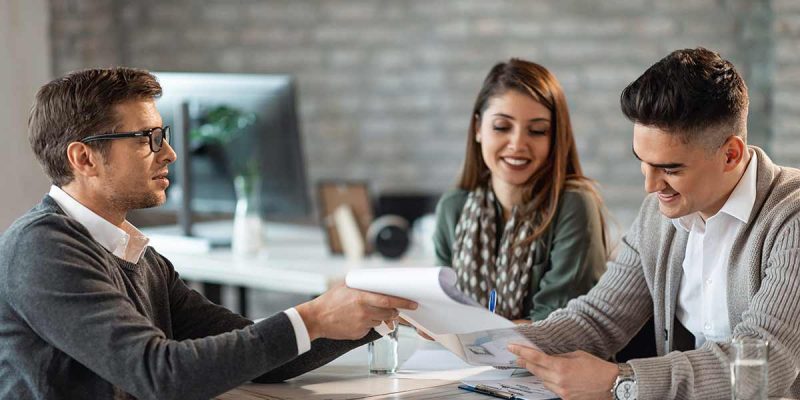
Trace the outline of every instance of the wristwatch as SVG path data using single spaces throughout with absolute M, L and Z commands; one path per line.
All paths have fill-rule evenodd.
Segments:
M 611 391 L 612 397 L 615 400 L 637 400 L 637 384 L 634 372 L 630 364 L 626 363 L 618 363 L 619 373 Z

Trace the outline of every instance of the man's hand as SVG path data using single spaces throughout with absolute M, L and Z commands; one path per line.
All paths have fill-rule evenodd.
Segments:
M 603 360 L 583 351 L 579 351 L 556 355 L 548 355 L 538 350 L 529 347 L 517 345 L 509 345 L 509 351 L 518 356 L 517 363 L 520 367 L 525 368 L 541 379 L 546 387 L 564 399 L 600 399 L 607 400 L 611 398 L 611 390 L 618 374 L 618 368 L 616 364 Z
M 405 299 L 351 289 L 343 285 L 334 288 L 322 295 L 311 301 L 297 306 L 296 308 L 307 328 L 309 336 L 312 341 L 318 338 L 341 339 L 348 339 L 353 340 L 362 338 L 374 327 L 380 325 L 382 321 L 391 321 L 396 319 L 400 313 L 396 309 L 417 309 L 417 303 Z

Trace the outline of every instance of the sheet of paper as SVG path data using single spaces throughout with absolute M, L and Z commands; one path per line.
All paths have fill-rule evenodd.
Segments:
M 456 334 L 514 327 L 513 322 L 493 313 L 469 300 L 455 289 L 456 278 L 455 273 L 451 268 L 441 268 L 411 267 L 409 268 L 380 268 L 355 270 L 347 274 L 346 281 L 348 287 L 406 298 L 417 302 L 420 307 L 416 310 L 401 310 L 401 317 L 412 319 L 430 333 L 439 334 Z
M 515 366 L 516 356 L 507 350 L 508 344 L 518 344 L 536 348 L 534 344 L 513 328 L 508 328 L 457 335 L 464 352 L 464 358 L 469 364 L 476 365 L 511 366 Z
M 435 371 L 474 368 L 474 366 L 468 364 L 451 352 L 443 348 L 435 348 L 433 349 L 420 349 L 414 352 L 400 367 L 400 371 Z
M 532 375 L 524 377 L 514 377 L 506 379 L 489 381 L 485 380 L 474 380 L 466 379 L 461 381 L 469 386 L 482 385 L 490 387 L 499 390 L 512 393 L 519 398 L 527 400 L 539 400 L 558 399 L 557 395 L 546 388 L 538 377 Z
M 473 366 L 466 363 L 448 350 L 440 348 L 422 349 L 416 351 L 398 370 L 395 376 L 402 379 L 425 379 L 448 380 L 456 381 L 465 379 L 474 380 L 498 380 L 511 377 L 514 370 L 501 370 L 486 366 Z

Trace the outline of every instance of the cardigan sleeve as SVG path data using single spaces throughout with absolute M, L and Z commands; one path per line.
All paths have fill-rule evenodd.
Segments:
M 547 319 L 516 328 L 525 336 L 548 354 L 559 354 L 579 350 L 583 350 L 601 358 L 606 359 L 621 349 L 641 328 L 653 314 L 653 302 L 643 270 L 639 253 L 639 233 L 645 220 L 640 213 L 630 230 L 621 240 L 619 252 L 615 259 L 607 264 L 608 268 L 599 281 L 587 294 L 571 301 L 565 307 L 552 312 Z
M 564 192 L 562 204 L 553 225 L 553 240 L 550 246 L 550 268 L 545 271 L 539 282 L 539 290 L 533 293 L 533 306 L 531 312 L 531 320 L 541 320 L 547 318 L 552 311 L 564 307 L 568 301 L 588 292 L 597 281 L 601 272 L 605 270 L 606 257 L 600 209 L 594 197 L 586 191 L 570 190 Z

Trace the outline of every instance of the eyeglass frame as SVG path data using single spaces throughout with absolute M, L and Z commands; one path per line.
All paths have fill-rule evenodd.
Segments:
M 93 135 L 84 138 L 79 141 L 83 144 L 101 140 L 106 140 L 122 138 L 148 137 L 150 150 L 154 153 L 158 153 L 163 147 L 164 142 L 169 143 L 170 133 L 171 128 L 168 126 L 158 127 L 137 131 L 130 132 L 108 133 Z M 154 149 L 153 131 L 158 129 L 162 130 L 162 139 L 158 149 Z

